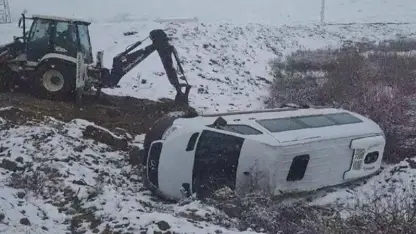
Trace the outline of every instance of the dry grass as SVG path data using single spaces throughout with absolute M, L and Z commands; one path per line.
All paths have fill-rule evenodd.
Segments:
M 337 50 L 300 51 L 293 54 L 284 62 L 276 60 L 271 63 L 273 69 L 272 73 L 275 78 L 271 89 L 268 103 L 270 107 L 287 102 L 303 104 L 328 105 L 347 109 L 369 117 L 378 123 L 383 129 L 387 137 L 386 155 L 385 160 L 389 162 L 397 162 L 408 156 L 409 148 L 405 142 L 407 136 L 411 135 L 414 130 L 410 121 L 414 117 L 408 114 L 414 108 L 408 100 L 416 94 L 416 54 L 408 52 L 416 49 L 416 41 L 400 40 L 398 41 L 390 41 L 377 44 L 361 43 L 350 43 Z
M 381 188 L 374 188 L 372 193 L 358 197 L 358 195 L 347 204 L 338 204 L 330 206 L 315 206 L 306 204 L 302 202 L 294 203 L 285 205 L 277 201 L 270 193 L 259 190 L 243 194 L 237 194 L 228 188 L 223 188 L 215 192 L 211 198 L 207 200 L 208 204 L 214 205 L 228 215 L 228 216 L 237 220 L 237 227 L 241 230 L 251 229 L 260 232 L 268 233 L 291 234 L 295 233 L 310 234 L 366 234 L 370 233 L 375 234 L 408 234 L 413 233 L 416 228 L 416 191 L 414 187 L 401 193 L 392 192 L 387 194 L 385 189 Z M 394 190 L 394 184 L 390 189 Z

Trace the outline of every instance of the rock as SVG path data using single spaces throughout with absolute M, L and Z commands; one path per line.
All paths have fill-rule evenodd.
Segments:
M 119 136 L 123 136 L 121 137 L 124 138 L 128 140 L 132 140 L 132 136 L 130 135 L 126 129 L 118 127 L 116 127 L 116 128 L 112 130 L 112 132 Z
M 140 164 L 144 159 L 144 151 L 138 147 L 136 146 L 134 146 L 130 149 L 129 154 L 129 163 L 132 165 L 136 166 Z
M 76 152 L 82 152 L 88 147 L 85 145 L 80 145 L 75 147 L 72 149 Z
M 25 196 L 26 195 L 25 192 L 21 192 L 23 191 L 17 193 L 17 197 L 20 199 L 23 199 Z
M 21 220 L 20 218 L 20 224 L 24 225 L 29 226 L 31 225 L 30 221 L 26 218 L 22 218 Z
M 110 132 L 103 129 L 101 129 L 91 125 L 90 125 L 86 127 L 86 128 L 83 132 L 83 136 L 86 138 L 92 139 L 97 141 L 108 145 L 117 150 L 127 150 L 128 146 L 128 142 L 126 139 L 120 138 L 117 137 Z
M 242 211 L 241 206 L 236 205 L 238 204 L 227 203 L 222 205 L 220 207 L 223 212 L 230 217 L 235 218 L 240 218 L 241 216 Z
M 10 148 L 7 147 L 1 146 L 0 146 L 0 153 L 2 153 Z
M 0 167 L 1 167 L 7 170 L 12 171 L 16 171 L 18 168 L 18 166 L 16 162 L 6 159 L 3 159 L 1 165 L 0 163 Z
M 0 213 L 0 222 L 1 222 L 5 219 L 5 215 L 2 213 Z
M 416 169 L 416 162 L 411 159 L 406 159 L 406 160 L 408 163 L 410 168 L 415 169 Z
M 118 229 L 122 228 L 126 225 L 124 224 L 117 224 L 113 226 L 115 227 L 113 228 Z
M 205 90 L 207 89 L 203 87 L 199 87 L 197 91 L 199 94 L 208 94 L 208 90 Z
M 24 160 L 22 156 L 21 158 L 20 156 L 16 158 L 15 161 L 23 164 Z
M 127 31 L 129 32 L 124 32 L 123 35 L 125 36 L 129 36 L 134 35 L 138 33 L 137 31 Z
M 156 223 L 159 229 L 163 231 L 165 231 L 171 228 L 171 226 L 165 221 L 159 221 Z

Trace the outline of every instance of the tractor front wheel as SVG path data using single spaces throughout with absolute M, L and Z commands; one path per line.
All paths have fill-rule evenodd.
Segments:
M 55 100 L 64 100 L 70 98 L 74 98 L 75 84 L 75 76 L 76 70 L 74 65 L 69 64 L 65 64 L 57 62 L 53 63 L 49 62 L 44 64 L 38 69 L 39 73 L 38 72 L 39 76 L 35 83 L 35 90 L 39 96 L 50 99 Z

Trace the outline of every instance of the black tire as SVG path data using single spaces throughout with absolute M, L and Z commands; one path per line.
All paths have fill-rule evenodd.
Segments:
M 143 145 L 144 148 L 143 151 L 142 163 L 143 167 L 142 174 L 143 184 L 145 188 L 149 189 L 152 193 L 154 195 L 161 196 L 158 192 L 154 187 L 149 185 L 147 174 L 147 162 L 149 149 L 152 142 L 162 139 L 163 134 L 167 128 L 168 129 L 173 124 L 174 120 L 178 118 L 179 117 L 173 117 L 167 116 L 161 118 L 152 124 L 152 125 L 146 133 Z
M 145 165 L 147 161 L 147 156 L 151 143 L 158 140 L 162 139 L 163 134 L 165 130 L 169 128 L 178 117 L 173 117 L 167 116 L 161 118 L 153 123 L 152 125 L 146 133 L 143 145 L 145 154 L 144 163 L 143 161 L 144 165 Z
M 51 60 L 41 65 L 38 69 L 38 76 L 34 82 L 34 90 L 37 96 L 44 98 L 55 100 L 66 100 L 75 98 L 75 83 L 76 69 L 75 64 L 72 64 L 57 60 Z

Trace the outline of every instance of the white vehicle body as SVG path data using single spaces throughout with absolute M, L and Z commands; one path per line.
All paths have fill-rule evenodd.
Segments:
M 148 152 L 147 165 L 147 176 L 149 184 L 159 191 L 165 197 L 176 200 L 184 197 L 181 189 L 184 184 L 188 185 L 191 193 L 202 194 L 226 186 L 236 190 L 253 182 L 253 177 L 260 175 L 255 182 L 263 188 L 278 194 L 283 192 L 308 191 L 340 184 L 376 173 L 380 168 L 386 142 L 383 131 L 375 122 L 361 115 L 341 109 L 327 108 L 282 108 L 278 109 L 204 115 L 191 118 L 177 118 L 164 133 L 162 139 L 152 142 Z M 220 117 L 228 123 L 219 128 L 212 125 Z

